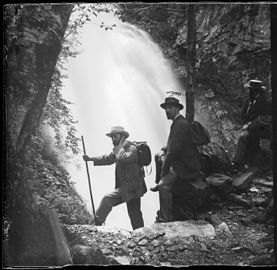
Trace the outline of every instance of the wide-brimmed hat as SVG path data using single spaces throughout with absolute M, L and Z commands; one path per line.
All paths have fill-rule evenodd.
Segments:
M 115 126 L 111 128 L 111 132 L 106 134 L 109 138 L 110 137 L 115 134 L 122 134 L 127 138 L 129 137 L 129 133 L 128 132 L 124 130 L 124 128 L 120 126 Z
M 165 102 L 159 105 L 164 109 L 165 109 L 167 105 L 173 105 L 179 107 L 180 110 L 184 108 L 184 107 L 180 102 L 179 104 L 179 100 L 177 98 L 173 97 L 166 97 L 165 100 Z
M 251 80 L 248 82 L 244 85 L 246 88 L 261 90 L 263 90 L 266 88 L 262 85 L 262 81 L 258 80 Z

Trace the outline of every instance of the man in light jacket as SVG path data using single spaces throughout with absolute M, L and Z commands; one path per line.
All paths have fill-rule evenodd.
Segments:
M 129 133 L 119 126 L 112 127 L 111 132 L 106 134 L 107 136 L 111 138 L 114 146 L 113 150 L 110 154 L 97 157 L 90 157 L 84 154 L 83 159 L 86 161 L 93 161 L 95 166 L 108 165 L 116 163 L 115 172 L 115 190 L 103 197 L 97 210 L 96 209 L 95 225 L 102 225 L 111 211 L 113 207 L 126 202 L 129 216 L 133 230 L 144 226 L 144 223 L 141 210 L 141 198 L 147 191 L 143 170 L 138 162 L 138 156 L 136 147 L 131 141 L 125 140 L 129 137 Z

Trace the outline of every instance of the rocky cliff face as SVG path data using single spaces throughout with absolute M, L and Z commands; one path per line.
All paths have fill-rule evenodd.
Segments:
M 224 146 L 229 152 L 231 156 L 240 127 L 240 113 L 243 102 L 247 94 L 243 86 L 249 79 L 260 78 L 271 94 L 270 83 L 271 66 L 270 41 L 270 15 L 269 4 L 196 4 L 196 10 L 195 14 L 197 27 L 196 34 L 196 48 L 197 52 L 196 67 L 196 119 L 199 119 L 210 128 L 214 140 Z M 122 19 L 137 25 L 148 32 L 156 43 L 160 46 L 165 56 L 171 60 L 176 73 L 183 85 L 183 90 L 186 90 L 187 58 L 187 4 L 129 4 L 121 5 Z

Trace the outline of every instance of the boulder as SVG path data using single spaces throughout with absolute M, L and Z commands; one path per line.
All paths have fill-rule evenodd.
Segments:
M 169 262 L 160 262 L 160 266 L 166 267 L 170 267 L 173 265 Z
M 213 226 L 209 223 L 205 221 L 201 220 L 196 221 L 192 220 L 188 221 L 178 221 L 162 223 L 154 223 L 151 227 L 152 230 L 157 233 L 165 233 L 165 237 L 169 238 L 176 238 L 174 237 L 180 238 L 192 236 L 204 237 L 208 237 L 215 236 L 215 230 Z
M 212 214 L 209 216 L 209 220 L 211 223 L 212 224 L 215 226 L 217 226 L 223 222 L 218 216 L 217 214 Z
M 71 248 L 71 252 L 73 259 L 73 264 L 86 264 L 103 265 L 107 265 L 111 264 L 109 260 L 97 246 L 76 245 Z
M 69 247 L 61 225 L 59 220 L 58 215 L 55 209 L 48 209 L 46 210 L 46 214 L 51 229 L 53 240 L 55 248 L 55 252 L 58 265 L 62 265 L 71 264 L 72 260 Z
M 209 217 L 209 221 L 215 226 L 215 230 L 222 233 L 223 232 L 230 236 L 232 236 L 232 234 L 227 224 L 219 218 L 217 214 L 211 214 Z
M 231 166 L 231 162 L 224 148 L 217 143 L 213 142 L 212 142 L 207 145 L 206 145 L 199 147 L 200 158 L 201 160 L 201 168 L 202 172 L 206 175 L 209 175 L 213 173 L 223 173 L 230 170 Z
M 112 265 L 130 265 L 131 261 L 131 258 L 128 256 L 110 256 L 109 258 Z
M 235 191 L 236 188 L 232 185 L 233 179 L 230 177 L 224 174 L 218 173 L 214 173 L 206 178 L 206 181 L 209 186 L 218 194 L 216 195 L 220 195 L 224 196 L 224 195 Z
M 131 233 L 134 235 L 139 236 L 143 235 L 145 236 L 149 236 L 154 234 L 154 231 L 151 229 L 147 227 L 143 227 L 136 229 Z
M 238 205 L 242 206 L 246 208 L 251 208 L 251 203 L 244 199 L 239 195 L 232 193 L 231 193 L 227 195 L 226 199 L 229 201 L 236 203 Z
M 228 225 L 224 222 L 223 222 L 219 224 L 216 229 L 217 230 L 220 232 L 226 233 L 227 235 L 232 236 L 232 234 L 230 230 Z
M 242 192 L 248 189 L 251 185 L 251 181 L 252 181 L 254 176 L 256 172 L 256 169 L 252 168 L 254 169 L 248 170 L 249 171 L 243 173 L 239 175 L 233 180 L 232 184 L 237 190 Z

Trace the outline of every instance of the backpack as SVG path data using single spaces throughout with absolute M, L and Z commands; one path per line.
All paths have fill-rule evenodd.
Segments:
M 147 144 L 147 142 L 143 141 L 145 142 L 133 142 L 135 145 L 137 149 L 138 157 L 138 159 L 140 166 L 148 166 L 151 162 L 151 152 L 150 148 Z
M 207 128 L 197 121 L 193 121 L 192 120 L 191 125 L 192 143 L 198 146 L 202 146 L 208 144 L 211 140 L 211 136 L 209 131 Z

